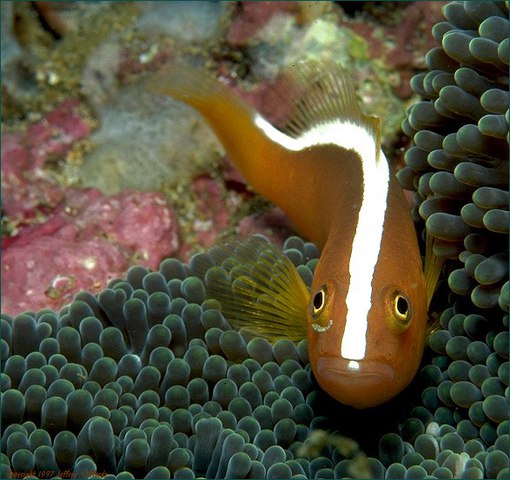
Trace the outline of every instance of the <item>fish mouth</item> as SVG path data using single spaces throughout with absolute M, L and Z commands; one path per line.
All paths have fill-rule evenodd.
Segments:
M 360 409 L 373 407 L 384 403 L 397 393 L 399 389 L 395 371 L 390 364 L 372 360 L 351 360 L 330 356 L 323 356 L 317 360 L 314 371 L 318 382 L 325 391 L 339 402 Z
M 364 384 L 390 384 L 394 381 L 395 375 L 394 369 L 388 364 L 379 361 L 367 360 L 354 360 L 344 359 L 340 357 L 326 356 L 322 356 L 317 361 L 316 367 L 318 375 L 327 381 L 340 383 L 347 382 L 351 385 L 361 382 Z

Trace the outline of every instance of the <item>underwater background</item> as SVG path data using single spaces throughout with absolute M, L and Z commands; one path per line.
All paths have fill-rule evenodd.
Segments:
M 441 2 L 2 2 L 2 238 L 1 417 L 2 449 L 1 478 L 190 478 L 509 478 L 508 376 L 508 2 Z M 365 111 L 382 117 L 383 147 L 411 201 L 419 235 L 427 231 L 435 240 L 436 254 L 446 259 L 431 312 L 440 324 L 429 337 L 420 371 L 408 389 L 382 407 L 359 411 L 338 404 L 319 389 L 309 368 L 306 339 L 296 345 L 285 338 L 272 345 L 260 338 L 248 340 L 233 330 L 216 306 L 207 301 L 204 282 L 189 259 L 229 234 L 263 233 L 289 257 L 309 286 L 319 253 L 315 246 L 296 236 L 284 214 L 253 193 L 225 157 L 222 148 L 196 112 L 143 90 L 143 80 L 172 60 L 183 60 L 216 73 L 237 93 L 275 123 L 282 115 L 271 87 L 277 73 L 297 59 L 336 59 L 352 74 Z

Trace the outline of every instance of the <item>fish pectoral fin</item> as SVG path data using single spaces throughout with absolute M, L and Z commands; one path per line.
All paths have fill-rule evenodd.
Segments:
M 308 307 L 309 293 L 297 270 L 290 260 L 261 235 L 255 235 L 245 240 L 233 240 L 214 247 L 206 253 L 195 255 L 190 261 L 190 268 L 194 274 L 203 278 L 206 286 L 207 299 L 212 299 L 220 304 L 223 315 L 232 326 L 240 330 L 248 336 L 261 336 L 271 341 L 284 337 L 298 342 L 306 337 L 306 312 Z
M 434 246 L 435 240 L 427 231 L 426 236 L 426 246 L 424 272 L 426 285 L 427 303 L 427 307 L 430 307 L 431 302 L 435 292 L 445 259 L 437 255 L 434 251 Z

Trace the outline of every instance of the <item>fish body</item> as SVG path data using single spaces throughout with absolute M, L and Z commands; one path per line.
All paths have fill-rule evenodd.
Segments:
M 381 149 L 379 120 L 362 114 L 347 75 L 335 64 L 305 63 L 296 65 L 285 83 L 286 93 L 290 92 L 289 117 L 285 126 L 278 130 L 216 79 L 188 67 L 174 66 L 151 82 L 151 89 L 186 102 L 201 113 L 215 132 L 233 162 L 255 190 L 286 211 L 300 233 L 317 244 L 321 253 L 309 294 L 302 286 L 296 287 L 296 300 L 288 300 L 304 306 L 301 321 L 293 314 L 285 330 L 292 339 L 292 332 L 307 332 L 310 362 L 316 379 L 323 389 L 340 402 L 359 408 L 371 407 L 387 401 L 408 385 L 418 369 L 423 350 L 427 323 L 427 298 L 421 258 L 410 210 L 404 195 Z M 265 316 L 267 328 L 258 323 L 255 332 L 263 333 L 265 327 L 271 336 L 271 316 Z

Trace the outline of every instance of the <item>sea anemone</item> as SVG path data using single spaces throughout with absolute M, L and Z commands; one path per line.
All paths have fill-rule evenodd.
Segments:
M 206 297 L 204 284 L 189 265 L 167 258 L 156 273 L 141 267 L 131 267 L 124 280 L 114 280 L 97 297 L 82 291 L 70 305 L 57 313 L 47 310 L 2 318 L 2 425 L 3 479 L 22 474 L 65 476 L 73 472 L 83 478 L 108 474 L 108 478 L 292 478 L 338 478 L 342 477 L 411 478 L 447 478 L 466 473 L 505 474 L 508 420 L 505 391 L 504 337 L 479 319 L 464 322 L 470 335 L 453 337 L 447 329 L 434 334 L 424 367 L 413 385 L 398 399 L 370 411 L 358 412 L 337 404 L 319 389 L 309 368 L 306 339 L 297 344 L 283 338 L 272 345 L 263 338 L 244 339 Z M 284 253 L 296 261 L 303 278 L 311 279 L 318 249 L 294 236 L 284 244 Z M 325 431 L 352 435 L 373 457 L 364 457 L 356 442 Z M 473 340 L 492 335 L 492 345 Z
M 206 299 L 204 284 L 190 266 L 175 259 L 167 259 L 156 273 L 139 266 L 130 268 L 124 280 L 114 280 L 100 294 L 79 293 L 71 304 L 57 313 L 49 310 L 25 313 L 14 318 L 4 314 L 2 318 L 2 425 L 3 479 L 20 474 L 59 477 L 73 473 L 83 478 L 104 473 L 140 478 L 193 478 L 200 475 L 209 478 L 281 478 L 296 474 L 306 477 L 317 469 L 316 464 L 298 456 L 298 451 L 321 419 L 311 406 L 317 388 L 309 369 L 306 339 L 297 344 L 283 338 L 272 345 L 262 338 L 247 339 L 231 328 L 222 314 Z M 305 242 L 293 237 L 286 245 L 302 245 L 300 270 L 308 270 L 306 277 L 312 279 L 312 273 L 303 261 L 314 260 L 304 255 Z M 335 462 L 330 459 L 322 465 L 332 477 Z M 306 243 L 306 253 L 318 253 L 317 249 Z M 295 256 L 296 248 L 287 248 L 289 256 Z
M 404 188 L 415 190 L 415 216 L 420 222 L 426 221 L 426 232 L 435 239 L 435 251 L 440 256 L 455 259 L 448 277 L 449 288 L 458 296 L 470 298 L 471 304 L 491 315 L 503 316 L 501 311 L 508 312 L 508 154 L 508 85 L 508 10 L 504 2 L 451 2 L 443 8 L 447 20 L 433 26 L 433 35 L 441 45 L 428 52 L 426 59 L 430 71 L 415 76 L 411 82 L 413 89 L 425 99 L 411 107 L 403 124 L 403 131 L 414 139 L 406 154 L 406 167 L 399 172 L 399 178 Z M 470 302 L 462 302 L 469 308 Z

